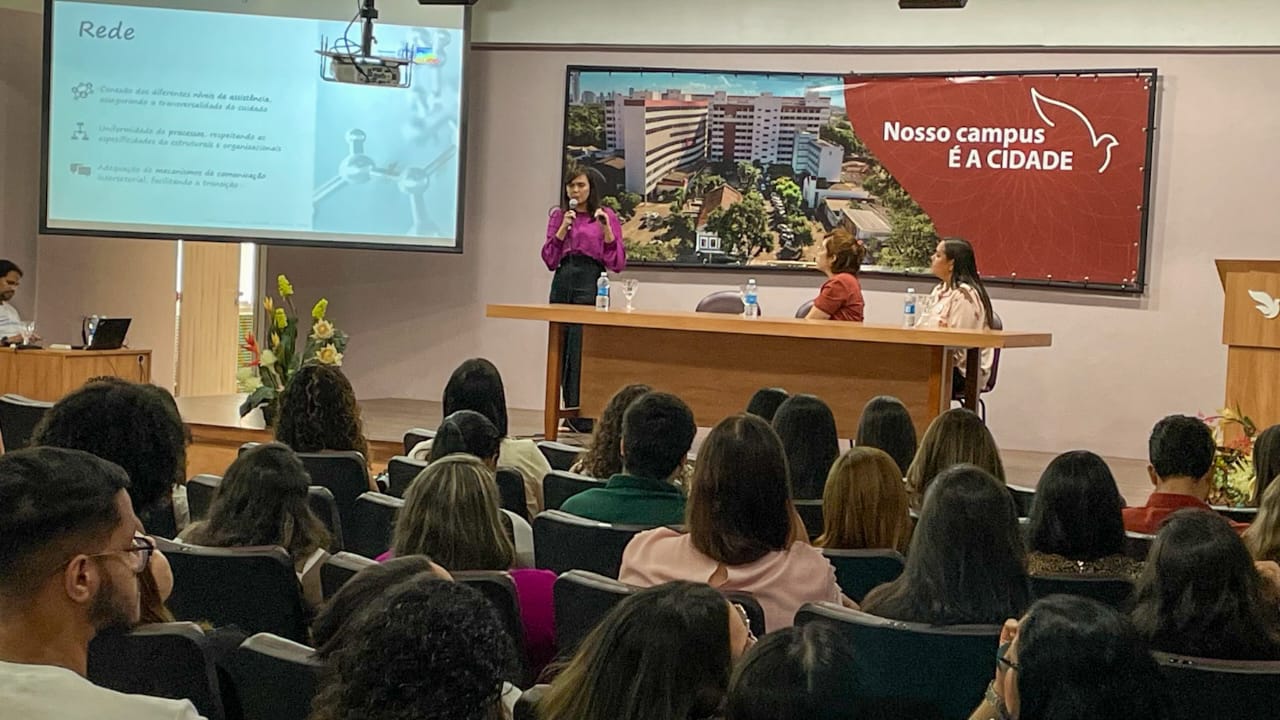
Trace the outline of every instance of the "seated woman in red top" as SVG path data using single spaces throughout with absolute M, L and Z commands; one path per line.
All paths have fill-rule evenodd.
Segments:
M 866 247 L 845 229 L 837 229 L 828 235 L 817 258 L 817 267 L 828 276 L 805 319 L 827 319 L 862 322 L 864 318 L 864 300 L 859 281 L 856 276 L 866 252 Z

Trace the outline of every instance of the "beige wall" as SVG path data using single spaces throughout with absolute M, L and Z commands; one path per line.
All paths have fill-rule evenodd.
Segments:
M 36 237 L 39 184 L 42 18 L 35 14 L 0 11 L 0 257 L 14 261 L 24 270 L 23 286 L 13 302 L 24 318 L 40 320 L 35 313 L 38 266 Z

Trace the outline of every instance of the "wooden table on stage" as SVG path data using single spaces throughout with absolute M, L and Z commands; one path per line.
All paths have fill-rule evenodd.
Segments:
M 862 406 L 875 395 L 892 395 L 904 401 L 920 433 L 949 405 L 952 393 L 950 347 L 968 348 L 968 367 L 977 367 L 980 349 L 1050 347 L 1050 334 L 1025 332 L 916 329 L 835 321 L 770 318 L 746 319 L 736 315 L 684 312 L 601 312 L 589 306 L 557 305 L 489 305 L 487 317 L 549 322 L 546 376 L 545 436 L 555 440 L 560 419 L 578 414 L 597 418 L 614 392 L 628 383 L 643 383 L 681 397 L 692 410 L 699 426 L 711 426 L 727 415 L 742 411 L 751 395 L 761 387 L 780 386 L 793 393 L 812 393 L 825 399 L 832 408 L 840 437 L 854 437 Z M 560 410 L 562 339 L 565 326 L 583 325 L 580 409 Z M 969 374 L 965 405 L 977 409 L 977 373 Z
M 132 349 L 106 350 L 100 351 L 15 349 L 11 347 L 0 349 L 0 394 L 11 393 L 42 401 L 55 402 L 82 385 L 92 377 L 113 376 L 136 382 L 150 382 L 151 351 Z

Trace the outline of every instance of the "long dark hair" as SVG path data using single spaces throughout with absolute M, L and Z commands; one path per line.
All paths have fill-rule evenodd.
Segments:
M 257 446 L 241 454 L 229 467 L 222 479 L 211 504 L 207 520 L 194 525 L 184 533 L 184 539 L 194 544 L 216 547 L 242 547 L 277 545 L 285 549 L 295 563 L 304 560 L 317 550 L 328 545 L 329 536 L 323 524 L 311 510 L 307 500 L 310 477 L 295 453 L 284 444 L 272 443 Z
M 1264 594 L 1263 583 L 1245 546 L 1227 520 L 1212 511 L 1191 508 L 1172 513 L 1158 533 L 1136 587 L 1133 619 L 1138 629 L 1157 650 L 1200 657 L 1246 660 L 1280 660 L 1280 640 L 1276 602 Z
M 436 433 L 431 446 L 430 461 L 434 461 L 454 453 L 467 453 L 487 462 L 496 462 L 500 450 L 502 437 L 493 423 L 483 415 L 471 410 L 460 410 L 444 418 Z
M 686 511 L 686 522 L 693 546 L 704 555 L 730 566 L 752 563 L 770 552 L 784 550 L 789 545 L 792 512 L 786 459 L 779 437 L 764 420 L 753 415 L 739 414 L 724 419 L 714 427 L 701 447 L 695 464 Z
M 562 185 L 561 209 L 567 210 L 569 200 L 565 189 L 575 179 L 580 176 L 585 176 L 589 186 L 589 192 L 586 207 L 576 209 L 579 214 L 585 213 L 588 217 L 593 216 L 596 210 L 602 207 L 601 202 L 606 181 L 602 173 L 594 168 L 574 163 L 567 166 L 564 173 Z
M 540 720 L 688 720 L 715 715 L 728 685 L 731 666 L 728 604 L 720 593 L 704 584 L 678 581 L 638 591 L 619 602 L 584 641 L 537 706 Z
M 863 408 L 854 445 L 878 448 L 889 454 L 900 468 L 901 475 L 905 477 L 917 451 L 918 440 L 914 424 L 904 404 L 893 396 L 878 396 L 869 401 Z
M 581 457 L 579 461 L 582 473 L 595 478 L 608 478 L 623 471 L 623 465 L 621 453 L 623 417 L 628 406 L 641 396 L 653 390 L 650 386 L 642 384 L 632 384 L 619 389 L 610 400 L 595 424 L 589 448 Z
M 986 471 L 971 465 L 959 465 L 942 472 L 931 485 L 908 551 L 906 567 L 900 577 L 869 592 L 862 606 L 866 612 L 894 619 L 942 625 L 984 623 L 994 625 L 1021 614 L 1031 601 L 1025 566 L 1025 550 L 1019 533 L 1015 507 L 1007 489 Z
M 350 382 L 338 367 L 316 363 L 302 366 L 289 381 L 280 397 L 280 405 L 274 437 L 297 452 L 350 451 L 360 452 L 368 463 L 370 459 L 368 444 L 364 434 L 360 409 Z
M 790 396 L 786 389 L 775 387 L 762 388 L 754 393 L 747 406 L 746 412 L 762 418 L 771 423 L 778 409 Z
M 953 237 L 942 240 L 944 255 L 954 263 L 949 286 L 956 289 L 962 284 L 968 284 L 977 292 L 985 314 L 986 327 L 991 328 L 994 324 L 994 312 L 988 292 L 983 284 L 977 266 L 976 257 L 972 246 L 966 239 Z
M 473 358 L 463 362 L 454 370 L 445 387 L 442 398 L 444 415 L 448 416 L 461 410 L 472 410 L 486 416 L 496 427 L 503 438 L 509 435 L 507 408 L 503 380 L 496 366 L 487 359 Z
M 832 624 L 819 622 L 772 631 L 759 641 L 739 662 L 731 680 L 724 714 L 725 720 L 811 720 L 815 718 L 830 720 L 852 720 L 864 718 L 866 698 L 861 695 L 854 648 L 848 637 Z
M 1275 478 L 1280 475 L 1280 425 L 1274 425 L 1262 431 L 1254 440 L 1253 453 L 1253 463 L 1255 474 L 1255 487 L 1253 499 L 1253 505 L 1259 506 L 1266 490 Z
M 1110 469 L 1101 457 L 1089 451 L 1071 451 L 1055 457 L 1043 472 L 1037 486 L 1030 520 L 1029 550 L 1054 554 L 1078 561 L 1090 561 L 1124 552 L 1125 537 L 1122 510 L 1124 504 Z
M 1017 686 L 1020 703 L 1019 717 L 1040 720 L 1122 719 L 1127 720 L 1162 720 L 1171 716 L 1167 687 L 1145 642 L 1127 618 L 1114 609 L 1088 598 L 1068 595 L 1054 595 L 1035 602 L 1021 621 L 1017 641 Z
M 927 428 L 915 457 L 908 469 L 906 479 L 913 506 L 919 508 L 931 482 L 939 473 L 954 465 L 966 463 L 978 466 L 992 475 L 1003 484 L 1007 480 L 999 450 L 994 439 L 986 425 L 976 413 L 964 408 L 954 408 L 936 417 Z
M 832 412 L 826 403 L 814 395 L 798 394 L 781 403 L 773 419 L 772 427 L 779 436 L 786 454 L 793 496 L 798 499 L 820 499 L 832 465 L 840 453 L 835 422 Z

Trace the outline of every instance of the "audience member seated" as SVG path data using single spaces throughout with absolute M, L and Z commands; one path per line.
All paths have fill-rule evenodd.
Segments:
M 1175 511 L 1185 508 L 1210 509 L 1206 501 L 1212 486 L 1212 470 L 1216 446 L 1211 430 L 1201 419 L 1183 415 L 1171 415 L 1162 419 L 1154 426 L 1149 439 L 1149 457 L 1148 474 L 1155 489 L 1144 506 L 1124 508 L 1123 513 L 1125 528 L 1129 531 L 1150 534 L 1156 533 L 1165 519 Z M 1238 523 L 1231 523 L 1239 531 L 1248 526 Z
M 230 547 L 279 546 L 289 554 L 302 585 L 304 596 L 311 607 L 318 607 L 323 601 L 320 570 L 328 556 L 329 535 L 321 520 L 314 515 L 308 503 L 310 477 L 294 452 L 284 444 L 272 443 L 257 446 L 241 454 L 226 471 L 211 503 L 207 519 L 193 524 L 184 531 L 180 539 L 191 544 L 213 547 Z
M 11 452 L 0 456 L 0 712 L 6 718 L 31 720 L 190 720 L 200 717 L 190 702 L 127 695 L 95 686 L 86 679 L 89 643 L 100 630 L 135 625 L 140 619 L 139 576 L 148 572 L 154 543 L 144 535 L 128 494 L 129 476 L 121 468 L 85 452 L 44 447 Z
M 446 417 L 438 428 L 430 450 L 429 460 L 434 461 L 454 453 L 465 453 L 478 458 L 492 471 L 496 471 L 502 438 L 495 425 L 482 414 L 469 410 L 461 410 Z
M 582 453 L 570 469 L 571 472 L 595 478 L 606 479 L 623 472 L 622 446 L 623 420 L 628 406 L 638 398 L 652 390 L 650 386 L 642 384 L 631 384 L 622 388 L 615 393 L 595 423 L 587 451 Z
M 724 419 L 710 432 L 698 455 L 688 501 L 686 534 L 667 527 L 641 532 L 625 547 L 619 581 L 638 586 L 651 586 L 674 580 L 703 582 L 725 591 L 748 591 L 755 596 L 765 612 L 767 629 L 776 629 L 792 625 L 796 611 L 806 602 L 842 600 L 832 566 L 818 550 L 797 537 L 803 530 L 790 499 L 786 459 L 778 436 L 765 421 L 753 415 L 741 414 Z
M 1142 569 L 1142 564 L 1124 555 L 1125 535 L 1122 513 L 1123 502 L 1110 469 L 1100 456 L 1088 451 L 1073 451 L 1059 455 L 1046 467 L 1038 483 L 1030 523 L 1029 535 L 1028 574 L 1033 575 L 1076 574 L 1098 576 L 1115 576 L 1135 579 Z
M 1066 595 L 1056 595 L 1037 601 L 1021 620 L 1008 620 L 1002 630 L 995 677 L 987 691 L 985 699 L 970 720 L 1009 718 L 1020 720 L 1166 720 L 1173 717 L 1171 701 L 1155 661 L 1131 622 L 1116 610 L 1090 599 Z
M 492 605 L 478 591 L 461 584 L 418 576 L 401 583 L 350 620 L 345 643 L 329 654 L 310 720 L 398 720 L 402 718 L 455 718 L 461 720 L 483 720 L 506 717 L 502 701 L 505 676 L 509 675 L 516 659 L 508 635 Z
M 781 404 L 790 398 L 790 394 L 783 388 L 773 387 L 769 388 L 763 388 L 755 392 L 750 399 L 745 411 L 750 414 L 760 417 L 767 422 L 772 422 L 777 411 Z
M 157 548 L 151 554 L 148 571 L 138 575 L 140 591 L 140 613 L 137 625 L 174 622 L 175 618 L 166 604 L 172 593 L 174 586 L 174 578 L 172 569 L 166 556 Z
M 911 537 L 911 521 L 908 510 L 908 499 L 898 466 L 887 453 L 872 447 L 855 447 L 839 458 L 833 465 L 827 478 L 823 501 L 824 532 L 813 543 L 818 547 L 834 549 L 894 549 L 905 553 Z
M 670 394 L 650 392 L 631 403 L 624 416 L 622 447 L 624 471 L 609 478 L 606 487 L 586 490 L 567 499 L 560 509 L 565 512 L 607 523 L 655 526 L 660 525 L 678 525 L 684 523 L 685 495 L 671 480 L 682 471 L 696 432 L 692 411 L 678 398 Z
M 808 500 L 821 499 L 827 476 L 840 451 L 833 414 L 824 401 L 814 395 L 800 394 L 792 397 L 780 405 L 772 421 L 772 426 L 782 442 L 788 465 L 793 498 Z
M 1280 660 L 1280 591 L 1271 579 L 1263 577 L 1253 563 L 1243 543 L 1226 519 L 1210 510 L 1186 509 L 1171 514 L 1159 531 L 1135 590 L 1134 624 L 1156 650 L 1185 655 L 1232 660 Z
M 1271 483 L 1262 497 L 1257 516 L 1243 533 L 1242 537 L 1252 557 L 1257 561 L 1280 562 L 1280 488 L 1280 483 Z
M 728 685 L 732 664 L 754 641 L 740 611 L 717 592 L 701 583 L 671 582 L 631 594 L 619 602 L 583 642 L 576 654 L 563 668 L 538 704 L 537 713 L 540 720 L 687 720 L 716 717 Z
M 1025 568 L 1025 552 L 1013 502 L 1004 485 L 985 470 L 971 465 L 961 465 L 942 472 L 930 485 L 900 578 L 872 590 L 864 599 L 862 610 L 886 618 L 939 625 L 974 624 L 998 624 L 1011 617 L 1019 617 L 1030 603 L 1030 593 Z
M 32 445 L 59 447 L 85 451 L 121 466 L 130 477 L 133 509 L 150 533 L 172 538 L 188 519 L 183 486 L 186 480 L 186 449 L 190 436 L 171 394 L 157 386 L 104 378 L 91 381 L 63 398 L 49 410 L 33 432 Z
M 920 509 L 931 481 L 946 469 L 959 464 L 970 464 L 983 469 L 1003 485 L 1007 481 L 1004 468 L 996 442 L 980 416 L 967 409 L 955 408 L 936 417 L 926 430 L 915 457 L 908 470 L 906 478 L 909 496 L 914 509 Z
M 476 570 L 509 571 L 515 584 L 525 630 L 526 646 L 531 665 L 542 668 L 555 654 L 554 604 L 552 590 L 556 575 L 548 570 L 515 568 L 515 547 L 503 526 L 498 489 L 492 470 L 471 454 L 458 453 L 434 461 L 413 480 L 408 489 L 394 529 L 392 549 L 388 556 L 427 555 L 451 573 Z
M 355 451 L 361 453 L 368 464 L 371 460 L 368 444 L 364 434 L 360 409 L 349 381 L 338 367 L 315 363 L 302 366 L 289 381 L 280 397 L 279 412 L 274 431 L 276 440 L 301 453 L 314 453 L 330 451 Z M 377 493 L 378 487 L 370 476 L 369 489 Z
M 532 518 L 543 509 L 542 479 L 553 470 L 533 440 L 511 438 L 509 434 L 508 415 L 503 381 L 496 367 L 487 359 L 470 359 L 463 362 L 452 374 L 443 392 L 443 412 L 446 417 L 460 410 L 473 410 L 485 416 L 494 424 L 502 438 L 498 461 L 498 466 L 515 468 L 521 472 L 525 485 L 528 516 Z M 427 439 L 412 448 L 409 455 L 416 460 L 429 460 L 432 441 Z
M 1261 506 L 1266 490 L 1280 474 L 1280 425 L 1274 425 L 1264 430 L 1255 438 L 1253 448 L 1253 464 L 1256 481 L 1254 489 L 1253 502 L 1254 506 Z
M 409 579 L 420 575 L 453 581 L 451 575 L 425 555 L 409 555 L 392 559 L 359 571 L 322 606 L 311 626 L 311 634 L 317 657 L 327 659 L 346 640 L 348 623 L 363 610 L 383 596 L 392 588 Z
M 900 477 L 905 478 L 909 468 L 916 455 L 918 441 L 915 426 L 904 404 L 893 396 L 878 396 L 869 401 L 863 408 L 855 441 L 856 446 L 877 448 L 887 453 L 898 464 Z

